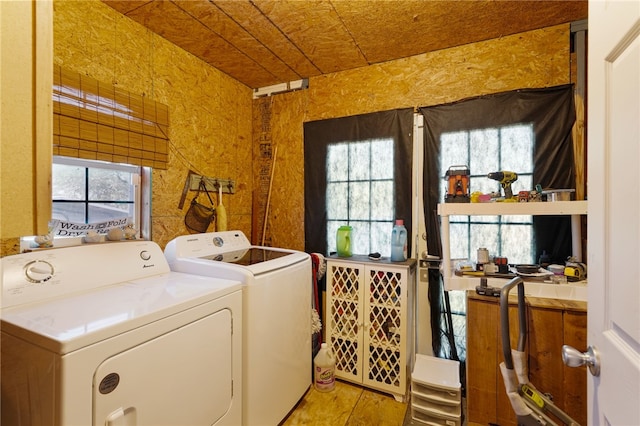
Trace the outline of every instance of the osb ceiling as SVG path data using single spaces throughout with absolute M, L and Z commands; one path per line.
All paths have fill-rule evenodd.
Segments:
M 477 0 L 442 1 L 438 0 L 147 0 L 103 0 L 106 4 L 251 88 L 257 88 L 355 68 L 554 25 L 586 19 L 588 12 L 587 0 L 555 1 Z

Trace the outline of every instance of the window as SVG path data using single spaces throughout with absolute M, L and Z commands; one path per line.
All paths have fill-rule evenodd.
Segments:
M 353 229 L 352 238 L 353 254 L 364 255 L 376 251 L 389 257 L 391 233 L 395 219 L 403 219 L 410 240 L 412 233 L 412 178 L 414 114 L 412 108 L 402 109 L 308 122 L 304 124 L 305 252 L 329 254 L 336 251 L 336 232 L 340 225 L 351 225 Z M 409 242 L 408 247 L 410 257 L 412 248 Z
M 133 223 L 135 228 L 143 231 L 139 236 L 147 234 L 144 230 L 148 228 L 149 216 L 148 208 L 143 207 L 149 204 L 144 201 L 142 186 L 146 179 L 141 178 L 151 171 L 142 167 L 129 165 L 62 157 L 54 157 L 52 172 L 52 194 L 53 200 L 52 219 L 67 222 L 84 224 L 105 222 L 120 219 L 128 219 Z
M 504 195 L 499 183 L 487 177 L 488 173 L 503 170 L 516 171 L 518 178 L 511 186 L 515 196 L 519 190 L 529 190 L 535 186 L 533 182 L 533 161 L 534 139 L 533 124 L 519 124 L 502 127 L 444 133 L 441 136 L 440 176 L 444 179 L 447 169 L 453 165 L 468 165 L 471 174 L 469 184 L 470 192 L 478 191 L 483 193 L 500 192 Z M 450 221 L 451 258 L 468 259 L 475 262 L 477 248 L 486 247 L 491 255 L 508 257 L 509 263 L 528 264 L 535 263 L 535 243 L 533 235 L 532 216 L 451 216 Z M 445 200 L 446 185 L 441 185 L 440 200 Z
M 353 253 L 365 253 L 378 252 L 383 256 L 390 256 L 391 248 L 391 230 L 395 219 L 394 196 L 394 151 L 392 139 L 375 139 L 366 141 L 335 143 L 328 146 L 326 164 L 327 176 L 326 196 L 327 204 L 327 252 L 333 251 L 336 246 L 336 230 L 343 225 L 353 226 Z
M 533 165 L 534 133 L 532 124 L 518 124 L 501 127 L 443 133 L 441 137 L 441 150 L 439 173 L 443 180 L 449 167 L 453 165 L 468 165 L 470 173 L 469 188 L 471 192 L 478 191 L 484 194 L 494 192 L 504 193 L 498 182 L 487 177 L 488 173 L 502 170 L 517 171 L 518 179 L 512 185 L 513 193 L 533 187 Z M 450 243 L 452 259 L 467 259 L 474 263 L 477 259 L 477 248 L 487 248 L 491 255 L 506 256 L 510 263 L 534 263 L 533 259 L 535 251 L 532 216 L 450 216 Z M 459 360 L 464 361 L 466 357 L 466 348 L 464 341 L 466 334 L 466 296 L 464 291 L 449 291 L 449 310 L 451 317 L 453 333 L 456 338 L 456 351 Z M 447 189 L 447 185 L 441 185 L 439 200 L 444 200 Z M 444 357 L 449 349 L 445 344 L 437 355 Z M 448 327 L 443 319 L 443 328 Z
M 427 246 L 430 254 L 440 255 L 439 222 L 436 214 L 437 204 L 444 201 L 444 176 L 448 167 L 455 165 L 469 165 L 470 174 L 470 190 L 486 193 L 500 189 L 499 183 L 486 177 L 489 172 L 508 170 L 518 174 L 518 180 L 512 185 L 515 195 L 521 190 L 529 190 L 539 183 L 545 188 L 575 188 L 575 177 L 573 159 L 572 128 L 575 121 L 572 85 L 539 89 L 523 89 L 483 96 L 441 105 L 419 108 L 424 117 L 423 196 Z M 471 217 L 450 217 L 451 229 L 452 258 L 464 258 L 475 262 L 478 248 L 486 247 L 492 255 L 500 255 L 508 258 L 509 263 L 533 263 L 544 250 L 561 263 L 570 252 L 570 223 L 560 217 Z M 436 355 L 465 361 L 465 301 L 464 292 L 444 292 L 439 274 L 430 274 L 429 286 L 433 342 L 433 350 Z

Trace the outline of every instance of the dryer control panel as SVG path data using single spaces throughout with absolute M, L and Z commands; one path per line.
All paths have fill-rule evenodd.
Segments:
M 0 307 L 4 308 L 66 295 L 95 288 L 169 272 L 169 266 L 160 247 L 154 242 L 137 240 L 133 241 L 93 244 L 55 249 L 41 250 L 0 258 L 2 269 L 2 292 L 0 298 Z

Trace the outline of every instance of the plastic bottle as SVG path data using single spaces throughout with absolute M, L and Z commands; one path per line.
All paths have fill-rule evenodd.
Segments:
M 331 350 L 328 348 L 327 343 L 322 343 L 319 351 L 314 358 L 314 384 L 316 389 L 321 392 L 331 392 L 335 387 L 335 358 Z
M 396 220 L 395 224 L 392 231 L 391 244 L 391 261 L 401 262 L 407 260 L 407 231 L 404 225 L 403 220 Z
M 351 237 L 352 227 L 350 226 L 344 225 L 339 227 L 336 235 L 337 253 L 339 257 L 352 257 Z

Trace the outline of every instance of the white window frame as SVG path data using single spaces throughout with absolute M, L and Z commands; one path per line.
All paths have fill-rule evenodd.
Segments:
M 475 262 L 478 248 L 484 247 L 483 243 L 474 238 L 472 231 L 473 225 L 488 225 L 497 227 L 497 247 L 493 248 L 496 252 L 490 249 L 490 255 L 505 256 L 509 251 L 499 236 L 509 228 L 512 232 L 519 227 L 524 230 L 531 236 L 526 253 L 529 258 L 514 259 L 509 255 L 509 263 L 519 263 L 524 264 L 535 263 L 535 238 L 533 226 L 533 216 L 476 216 L 456 215 L 450 217 L 450 233 L 456 233 L 456 229 L 462 229 L 460 237 L 458 247 L 464 247 L 463 252 L 452 253 L 452 258 L 460 258 Z M 497 172 L 503 170 L 512 170 L 509 165 L 513 166 L 513 159 L 505 159 L 501 156 L 505 142 L 503 135 L 516 127 L 528 130 L 529 144 L 526 148 L 532 154 L 529 165 L 530 170 L 523 172 L 523 167 L 515 167 L 519 179 L 513 185 L 514 197 L 518 192 L 518 187 L 528 190 L 533 189 L 533 153 L 535 149 L 535 136 L 533 125 L 529 123 L 515 123 L 507 125 L 452 132 L 452 134 L 460 134 L 464 135 L 467 151 L 470 158 L 477 154 L 479 149 L 471 141 L 471 133 L 476 132 L 496 131 L 496 139 L 492 142 L 497 143 L 497 152 L 486 155 L 494 155 L 493 160 L 496 167 L 490 172 Z M 491 191 L 499 191 L 503 197 L 504 193 L 497 181 L 491 180 L 484 174 L 475 173 L 471 166 L 470 175 L 470 192 L 477 191 L 484 193 Z M 446 188 L 445 176 L 447 169 L 447 165 L 441 163 L 440 178 L 443 183 L 440 187 L 440 200 L 444 200 Z M 444 137 L 448 133 L 444 133 L 440 136 Z M 452 243 L 452 247 L 457 246 Z
M 53 156 L 53 164 L 57 164 L 91 168 L 100 168 L 104 169 L 125 171 L 133 174 L 134 216 L 132 219 L 137 232 L 136 238 L 146 240 L 151 240 L 151 181 L 152 169 L 149 167 L 143 167 L 134 165 L 68 157 L 60 156 Z M 71 246 L 82 244 L 82 237 L 56 237 L 54 243 L 55 247 Z M 21 250 L 30 250 L 34 248 L 33 241 L 35 236 L 21 238 Z
M 336 246 L 336 232 L 340 225 L 351 225 L 354 229 L 354 235 L 352 235 L 352 247 L 358 247 L 362 253 L 362 246 L 367 239 L 368 252 L 379 252 L 383 256 L 388 257 L 391 253 L 391 243 L 390 234 L 395 221 L 395 206 L 394 202 L 395 196 L 393 186 L 394 177 L 392 172 L 390 177 L 374 177 L 370 174 L 367 179 L 357 178 L 352 178 L 350 170 L 344 178 L 327 177 L 327 253 L 331 253 Z M 391 183 L 392 191 L 390 198 L 391 205 L 389 207 L 391 212 L 388 217 L 376 218 L 371 218 L 371 202 L 374 197 L 375 191 L 371 188 L 377 183 L 388 183 Z M 359 183 L 368 184 L 369 188 L 367 203 L 363 208 L 367 212 L 368 218 L 356 217 L 350 214 L 354 210 L 350 195 L 350 186 Z M 347 199 L 346 216 L 332 216 L 330 193 L 331 186 L 336 184 L 344 184 L 347 188 Z M 393 140 L 385 138 L 367 139 L 338 142 L 330 145 L 344 145 L 347 151 L 351 152 L 352 147 L 361 144 L 371 144 L 380 141 L 391 143 L 391 149 L 393 153 Z M 368 224 L 370 234 L 365 236 L 358 232 L 359 224 Z M 351 162 L 363 161 L 362 159 L 351 158 L 349 153 L 348 158 L 342 159 L 349 168 Z M 372 241 L 378 241 L 381 247 L 371 247 Z M 393 170 L 393 156 L 389 161 Z M 371 151 L 369 150 L 369 160 L 371 160 Z M 369 167 L 373 166 L 370 161 Z
M 134 213 L 132 220 L 136 227 L 141 223 L 141 199 L 140 195 L 141 173 L 141 167 L 125 164 L 121 164 L 92 160 L 87 160 L 75 158 L 58 156 L 54 156 L 53 163 L 56 164 L 78 167 L 100 169 L 118 171 L 123 171 L 132 174 L 133 196 Z

